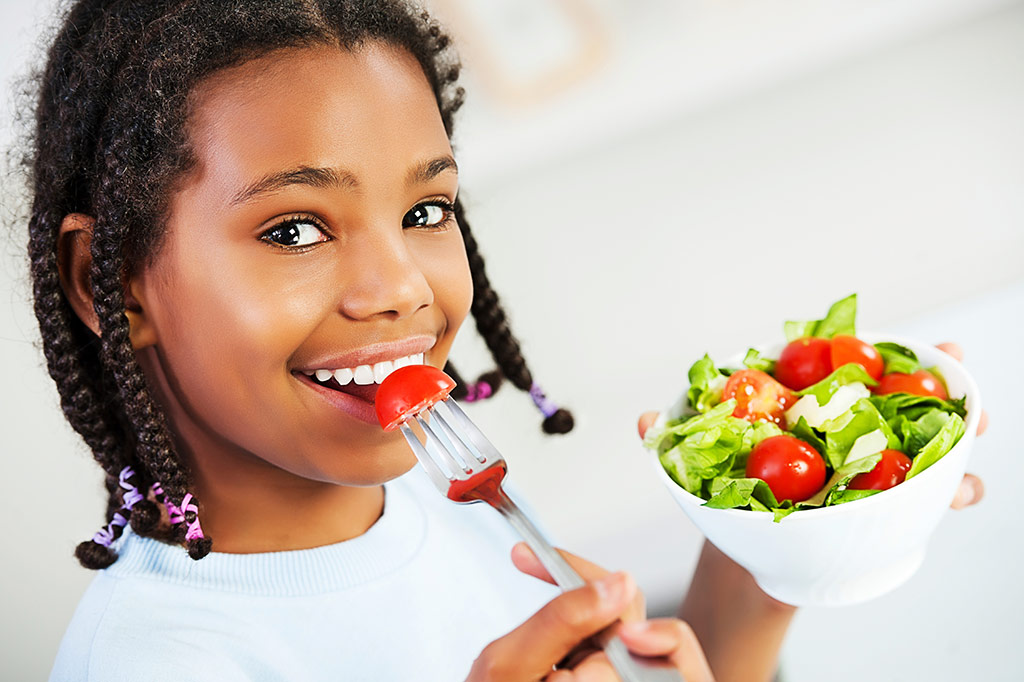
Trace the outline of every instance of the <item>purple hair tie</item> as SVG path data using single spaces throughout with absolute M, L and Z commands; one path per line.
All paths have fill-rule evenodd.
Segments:
M 534 382 L 529 389 L 529 393 L 533 401 L 545 418 L 551 417 L 560 409 L 557 404 L 548 398 L 546 396 L 538 384 Z
M 123 496 L 123 505 L 125 509 L 132 510 L 133 506 L 144 499 L 138 488 L 129 483 L 128 479 L 134 476 L 134 471 L 130 466 L 126 466 L 120 473 L 119 478 L 119 485 L 126 491 Z
M 93 535 L 93 542 L 109 548 L 115 538 L 114 531 L 114 527 L 124 527 L 127 523 L 127 519 L 119 513 L 115 513 L 109 524 Z
M 471 383 L 466 386 L 467 394 L 464 399 L 465 402 L 473 402 L 488 399 L 493 393 L 493 388 L 487 381 L 480 381 L 475 383 Z
M 186 541 L 194 539 L 203 539 L 204 535 L 198 517 L 198 506 L 191 502 L 193 497 L 191 493 L 187 493 L 183 499 L 180 508 L 169 501 L 166 505 L 170 516 L 170 523 L 177 524 L 185 521 L 185 513 L 190 511 L 196 514 L 195 520 L 188 524 L 185 536 Z

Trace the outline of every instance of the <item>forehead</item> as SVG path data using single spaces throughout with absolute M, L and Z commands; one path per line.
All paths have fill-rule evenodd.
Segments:
M 212 75 L 193 92 L 187 129 L 198 164 L 197 174 L 234 188 L 257 175 L 300 164 L 325 167 L 344 167 L 356 173 L 373 173 L 375 164 L 450 152 L 450 147 L 432 90 L 417 60 L 406 51 L 376 41 L 353 50 L 329 46 L 280 50 Z

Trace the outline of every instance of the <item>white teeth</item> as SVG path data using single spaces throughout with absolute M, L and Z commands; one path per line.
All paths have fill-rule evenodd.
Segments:
M 375 383 L 381 383 L 393 370 L 393 366 L 391 361 L 382 361 L 373 365 L 373 378 Z
M 354 381 L 356 385 L 368 385 L 374 383 L 374 376 L 373 369 L 368 365 L 360 365 L 354 369 Z
M 381 382 L 394 371 L 405 366 L 424 364 L 424 353 L 419 353 L 389 361 L 383 361 L 370 365 L 360 365 L 354 368 L 342 368 L 334 370 L 325 369 L 309 370 L 301 370 L 307 376 L 315 377 L 318 382 L 324 383 L 333 378 L 341 387 L 353 382 L 357 385 L 367 385 Z

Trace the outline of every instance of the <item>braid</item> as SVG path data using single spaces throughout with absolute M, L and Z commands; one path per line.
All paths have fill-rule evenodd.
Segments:
M 477 329 L 491 353 L 501 372 L 512 384 L 521 390 L 529 393 L 545 415 L 542 427 L 547 434 L 566 433 L 572 429 L 574 421 L 570 411 L 551 404 L 536 385 L 520 349 L 518 341 L 510 330 L 505 312 L 486 274 L 484 261 L 465 215 L 461 201 L 455 200 L 455 215 L 463 237 L 470 267 L 474 290 L 471 309 Z

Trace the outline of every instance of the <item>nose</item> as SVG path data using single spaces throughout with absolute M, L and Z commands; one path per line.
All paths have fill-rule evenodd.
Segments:
M 434 295 L 428 280 L 410 250 L 403 232 L 389 231 L 383 234 L 379 231 L 375 234 L 352 240 L 346 249 L 348 257 L 344 259 L 343 285 L 340 292 L 340 310 L 349 319 L 362 320 L 383 316 L 398 319 L 406 317 L 433 303 Z

